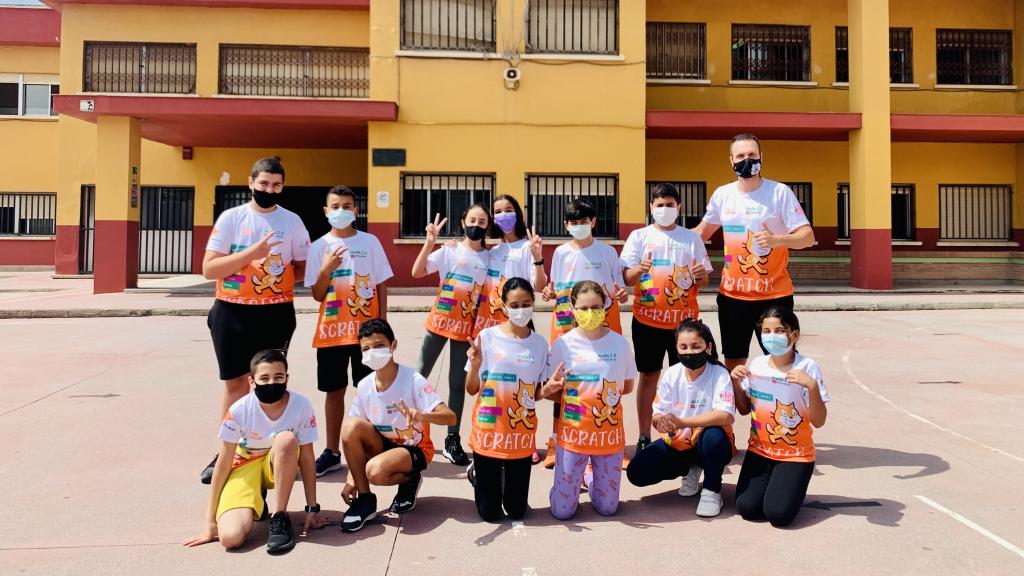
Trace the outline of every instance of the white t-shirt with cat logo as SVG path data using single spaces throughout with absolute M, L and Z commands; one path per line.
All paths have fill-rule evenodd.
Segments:
M 307 397 L 289 390 L 287 404 L 284 411 L 276 420 L 271 420 L 264 411 L 255 393 L 251 392 L 234 403 L 224 417 L 218 437 L 223 441 L 237 444 L 232 465 L 233 469 L 264 456 L 269 452 L 274 438 L 278 433 L 286 431 L 294 433 L 300 446 L 314 443 L 317 439 L 317 426 L 313 406 Z
M 422 422 L 409 423 L 399 410 L 400 401 L 404 400 L 407 406 L 422 413 L 428 413 L 434 410 L 442 401 L 427 380 L 413 369 L 407 366 L 399 365 L 397 375 L 393 383 L 384 391 L 377 390 L 375 373 L 371 373 L 360 382 L 349 415 L 368 420 L 381 435 L 397 445 L 419 447 L 424 453 L 426 461 L 430 462 L 434 453 L 434 448 L 430 438 L 430 424 Z
M 688 418 L 716 410 L 735 415 L 735 404 L 730 374 L 722 365 L 709 363 L 695 381 L 690 382 L 683 364 L 676 364 L 663 371 L 659 381 L 657 395 L 653 403 L 653 414 L 658 415 L 673 415 L 680 419 Z M 694 447 L 702 429 L 691 430 L 683 429 L 662 436 L 668 446 L 681 451 Z M 733 436 L 732 425 L 723 427 L 732 441 Z

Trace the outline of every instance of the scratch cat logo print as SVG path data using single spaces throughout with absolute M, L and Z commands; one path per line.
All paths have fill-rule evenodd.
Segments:
M 268 289 L 277 294 L 281 294 L 282 292 L 278 285 L 282 280 L 286 267 L 281 254 L 270 254 L 264 260 L 260 267 L 263 274 L 262 277 L 258 275 L 253 275 L 252 280 L 255 292 L 261 294 Z
M 770 272 L 764 267 L 768 262 L 768 257 L 771 253 L 771 249 L 761 247 L 756 243 L 753 231 L 747 230 L 747 236 L 744 245 L 747 256 L 739 255 L 737 259 L 740 265 L 741 273 L 747 274 L 752 268 L 757 274 L 766 275 Z
M 615 381 L 603 380 L 601 399 L 602 405 L 599 409 L 597 406 L 592 407 L 592 412 L 595 418 L 595 425 L 600 427 L 607 423 L 613 426 L 618 425 L 617 414 L 617 408 L 621 397 Z
M 681 266 L 673 265 L 673 272 L 670 280 L 666 288 L 666 292 L 667 302 L 669 306 L 673 306 L 678 303 L 683 302 L 684 304 L 690 288 L 693 284 L 689 266 Z
M 796 445 L 797 441 L 790 436 L 797 436 L 797 428 L 802 420 L 801 416 L 792 402 L 784 404 L 776 400 L 776 408 L 772 416 L 775 423 L 774 427 L 771 422 L 765 424 L 769 439 L 772 444 L 782 441 L 790 445 Z
M 807 407 L 800 387 L 786 383 L 785 378 L 763 375 L 752 374 L 749 380 L 748 394 L 752 402 L 749 448 L 753 451 L 770 458 L 781 460 L 804 461 L 813 461 L 815 452 L 812 434 L 806 414 Z
M 370 275 L 360 275 L 356 274 L 352 287 L 354 297 L 349 297 L 346 302 L 353 317 L 363 316 L 367 318 L 372 317 L 372 313 L 369 307 L 374 296 L 374 289 L 372 285 Z
M 535 428 L 535 384 L 529 384 L 520 380 L 515 400 L 518 407 L 514 408 L 511 406 L 507 407 L 507 411 L 511 428 L 515 429 L 518 424 L 522 424 L 526 428 L 531 430 Z

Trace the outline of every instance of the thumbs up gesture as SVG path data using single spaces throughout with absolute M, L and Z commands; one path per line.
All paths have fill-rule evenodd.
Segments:
M 628 301 L 629 296 L 629 292 L 625 289 L 615 284 L 613 288 L 614 292 L 613 298 L 624 304 Z
M 754 233 L 754 239 L 758 246 L 763 249 L 772 249 L 780 245 L 781 245 L 781 236 L 773 233 L 769 228 L 766 223 L 763 223 L 761 231 Z
M 653 263 L 653 256 L 651 250 L 648 249 L 645 254 L 644 258 L 639 262 L 639 267 L 642 273 L 648 273 L 652 267 Z

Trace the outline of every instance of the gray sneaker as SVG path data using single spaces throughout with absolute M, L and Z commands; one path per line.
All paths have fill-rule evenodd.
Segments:
M 684 497 L 689 497 L 697 495 L 700 491 L 700 478 L 703 470 L 698 466 L 691 466 L 686 476 L 684 476 L 678 494 Z

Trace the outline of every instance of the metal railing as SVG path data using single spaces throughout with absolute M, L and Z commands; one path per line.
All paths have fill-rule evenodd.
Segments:
M 684 181 L 672 181 L 667 183 L 672 184 L 680 194 L 682 203 L 677 224 L 689 228 L 693 228 L 701 222 L 706 211 L 707 199 L 706 182 Z M 663 182 L 659 181 L 647 181 L 647 199 L 649 205 L 652 201 L 652 196 L 656 187 Z M 652 220 L 650 214 L 647 215 L 647 223 L 651 224 Z
M 401 49 L 406 50 L 430 50 L 496 52 L 496 0 L 401 0 Z
M 1012 57 L 1012 30 L 982 30 L 938 29 L 936 35 L 937 84 L 972 85 L 1009 85 L 1013 83 Z
M 769 81 L 808 81 L 810 77 L 810 26 L 784 25 L 732 24 L 732 80 Z
M 442 237 L 458 237 L 462 235 L 460 218 L 464 210 L 476 202 L 487 206 L 489 214 L 495 187 L 495 174 L 406 173 L 401 175 L 401 218 L 400 229 L 402 238 L 421 238 L 425 236 L 425 227 L 428 222 L 433 220 L 435 213 L 448 220 L 441 234 Z
M 529 0 L 526 28 L 526 53 L 582 54 L 615 55 L 619 53 L 619 0 Z
M 56 231 L 56 193 L 0 193 L 0 236 L 54 236 Z
M 1012 236 L 1012 188 L 1008 185 L 939 185 L 940 207 L 940 240 L 984 240 L 997 241 L 1010 240 Z
M 813 224 L 812 213 L 812 199 L 813 185 L 809 182 L 786 182 L 785 184 L 793 191 L 809 223 Z
M 912 28 L 890 28 L 889 35 L 890 70 L 890 82 L 894 84 L 913 84 L 913 53 Z M 848 27 L 838 25 L 835 29 L 836 82 L 849 82 L 849 76 Z
M 174 44 L 107 42 L 96 42 L 86 41 L 84 48 L 83 90 L 87 92 L 195 94 L 196 84 L 196 44 Z
M 915 187 L 911 184 L 892 184 L 890 197 L 891 205 L 891 239 L 896 240 L 913 240 L 916 234 L 915 225 Z M 851 236 L 850 211 L 850 184 L 842 183 L 837 186 L 837 237 L 841 240 L 849 240 Z
M 192 273 L 193 239 L 194 188 L 189 187 L 143 187 L 141 191 L 139 234 L 139 273 Z
M 219 90 L 221 94 L 267 96 L 322 98 L 367 98 L 369 94 L 370 78 L 369 67 L 369 50 L 365 48 L 307 47 L 291 46 L 240 45 L 220 45 Z
M 849 184 L 838 184 L 837 189 L 837 238 L 841 240 L 849 240 L 851 236 L 850 233 L 850 188 Z
M 647 43 L 647 56 L 646 73 L 648 79 L 706 79 L 706 25 L 702 23 L 649 22 L 646 29 Z
M 526 210 L 530 222 L 535 231 L 543 237 L 568 238 L 569 235 L 564 225 L 565 206 L 570 201 L 576 199 L 587 200 L 597 211 L 597 225 L 593 231 L 594 237 L 605 238 L 618 238 L 618 192 L 619 180 L 617 175 L 537 175 L 526 175 Z

